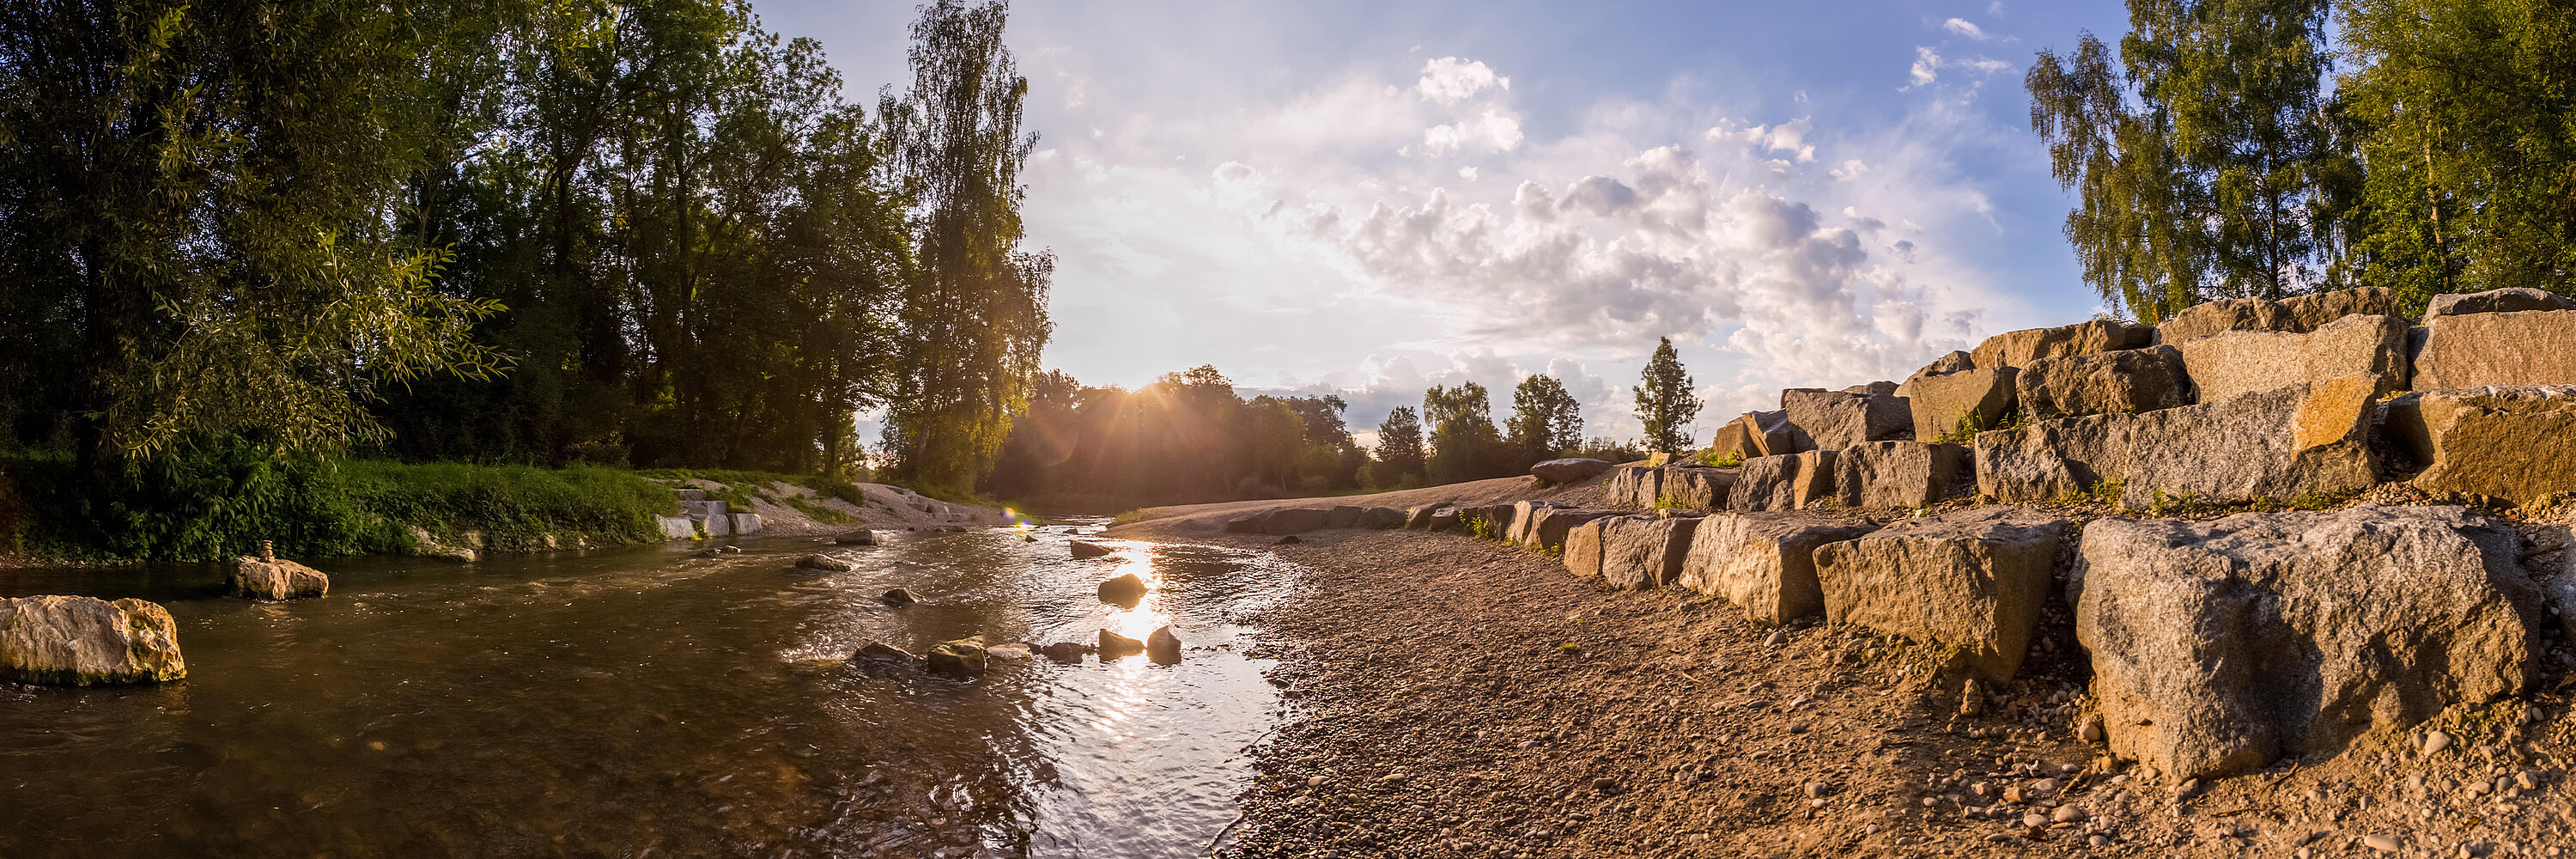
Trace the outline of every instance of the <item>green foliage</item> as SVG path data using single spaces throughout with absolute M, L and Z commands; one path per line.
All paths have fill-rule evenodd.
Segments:
M 1513 414 L 1506 423 L 1506 442 L 1518 455 L 1520 468 L 1554 457 L 1580 444 L 1584 422 L 1580 402 L 1553 376 L 1532 374 L 1515 387 Z
M 1425 391 L 1422 418 L 1429 427 L 1430 454 L 1426 466 L 1429 481 L 1441 484 L 1504 476 L 1524 470 L 1526 464 L 1514 465 L 1515 453 L 1507 446 L 1492 420 L 1487 389 L 1470 380 L 1450 387 L 1434 386 Z
M 1744 460 L 1740 453 L 1730 452 L 1722 454 L 1715 450 L 1704 450 L 1699 452 L 1697 460 L 1701 465 L 1710 467 L 1723 468 L 1740 466 Z
M 1681 510 L 1690 509 L 1689 505 L 1671 495 L 1663 495 L 1657 499 L 1652 509 L 1657 510 Z
M 1646 434 L 1646 445 L 1654 451 L 1673 452 L 1689 449 L 1693 441 L 1686 428 L 1705 405 L 1694 394 L 1692 379 L 1679 362 L 1677 351 L 1669 338 L 1659 338 L 1659 345 L 1641 373 L 1641 381 L 1635 392 L 1635 409 Z
M 1373 467 L 1380 485 L 1407 488 L 1420 485 L 1427 476 L 1427 455 L 1425 451 L 1422 426 L 1414 410 L 1409 407 L 1395 407 L 1379 425 Z
M 1139 391 L 1087 386 L 1059 371 L 1040 374 L 1028 403 L 1003 450 L 1001 464 L 981 485 L 987 493 L 1051 506 L 1113 510 L 1140 504 L 1168 504 L 1296 494 L 1326 495 L 1357 490 L 1367 457 L 1352 438 L 1341 415 L 1347 405 L 1337 396 L 1256 396 L 1246 401 L 1213 365 L 1166 375 Z
M 2320 82 L 2329 65 L 2326 0 L 2129 0 L 2131 31 L 2120 43 L 2118 58 L 2088 32 L 2069 57 L 2044 49 L 2026 74 L 2032 125 L 2050 148 L 2053 175 L 2079 198 L 2064 227 L 2088 281 L 2107 302 L 2151 324 L 2207 297 L 2279 297 L 2341 279 L 2338 243 L 2361 167 L 2337 137 Z

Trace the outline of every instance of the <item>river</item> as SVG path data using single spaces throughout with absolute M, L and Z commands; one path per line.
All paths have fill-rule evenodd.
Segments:
M 329 597 L 274 605 L 217 597 L 214 566 L 0 570 L 0 596 L 71 593 L 159 600 L 177 619 L 190 676 L 163 686 L 63 689 L 0 684 L 0 857 L 113 856 L 1193 856 L 1234 817 L 1252 775 L 1245 749 L 1280 719 L 1282 701 L 1261 676 L 1257 632 L 1239 620 L 1296 585 L 1295 567 L 1251 551 L 1110 541 L 1114 557 L 1072 561 L 1067 543 L 1098 523 L 1020 530 L 891 533 L 888 546 L 849 549 L 858 570 L 832 574 L 790 568 L 814 541 L 739 539 L 744 554 L 700 559 L 682 544 L 493 558 L 471 566 L 379 557 L 316 563 L 334 577 Z M 992 641 L 1087 641 L 1104 625 L 1138 638 L 1169 622 L 1189 645 L 1183 662 L 999 660 L 982 680 L 961 681 L 845 661 L 871 639 L 923 653 L 934 642 L 980 633 Z M 1093 586 L 1123 571 L 1142 574 L 1154 591 L 1132 611 L 1099 602 Z M 921 604 L 889 609 L 876 596 L 892 586 L 916 591 Z

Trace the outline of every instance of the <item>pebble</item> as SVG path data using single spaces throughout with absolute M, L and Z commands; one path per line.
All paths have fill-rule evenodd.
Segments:
M 2097 833 L 2088 837 L 2087 842 L 2090 846 L 2097 848 L 2106 847 L 2112 842 L 2108 836 Z
M 2042 779 L 2033 783 L 2031 787 L 2037 793 L 2041 795 L 2053 794 L 2059 789 L 2060 785 L 2056 779 Z
M 2452 735 L 2442 731 L 2436 730 L 2427 733 L 2423 741 L 2423 752 L 2427 755 L 2436 754 L 2450 747 L 2454 742 Z
M 1618 789 L 1618 784 L 1614 779 L 1606 778 L 1598 778 L 1592 781 L 1593 788 L 1597 791 L 1604 793 L 1612 793 Z
M 1309 787 L 1320 786 L 1326 780 L 1324 775 L 1316 775 L 1308 777 L 1306 783 Z
M 1811 798 L 1820 798 L 1826 796 L 1830 790 L 1830 786 L 1822 782 L 1810 782 L 1803 787 L 1807 795 Z
M 2036 813 L 2030 813 L 2021 818 L 2022 825 L 2033 828 L 2045 827 L 2050 822 L 2048 818 Z
M 2061 806 L 2051 813 L 2050 818 L 2053 822 L 2062 823 L 2070 823 L 2079 822 L 2087 818 L 2087 814 L 2082 809 L 2074 806 Z
M 2363 845 L 2372 849 L 2384 852 L 2397 852 L 2400 848 L 2400 843 L 2394 837 L 2376 834 L 2363 836 L 2362 841 Z
M 2536 790 L 2540 785 L 2540 780 L 2538 774 L 2532 771 L 2523 771 L 2514 777 L 2517 785 L 2526 790 Z
M 1786 629 L 1774 631 L 1764 639 L 1763 645 L 1767 647 L 1777 647 L 1786 641 Z

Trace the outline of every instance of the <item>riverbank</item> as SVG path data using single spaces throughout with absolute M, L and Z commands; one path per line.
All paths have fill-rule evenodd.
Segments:
M 1958 680 L 1934 673 L 1935 654 L 1855 627 L 1808 622 L 1760 626 L 1724 602 L 1682 589 L 1618 591 L 1570 574 L 1556 557 L 1454 533 L 1342 530 L 1307 532 L 1298 543 L 1188 529 L 1173 515 L 1115 529 L 1118 536 L 1264 548 L 1309 569 L 1295 597 L 1255 620 L 1271 634 L 1293 713 L 1274 739 L 1253 750 L 1261 778 L 1222 856 L 2230 856 L 2245 855 L 2564 856 L 2563 835 L 2576 825 L 2564 784 L 2576 748 L 2563 675 L 2552 668 L 2529 697 L 2449 711 L 2426 725 L 2457 739 L 2429 754 L 2418 732 L 2369 734 L 2329 759 L 2286 762 L 2244 777 L 2174 784 L 2118 762 L 2076 733 L 2089 669 L 2063 620 L 2047 623 L 2021 675 L 1980 701 L 1982 714 L 1962 717 Z

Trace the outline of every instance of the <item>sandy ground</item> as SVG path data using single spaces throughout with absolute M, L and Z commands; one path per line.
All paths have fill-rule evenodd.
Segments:
M 2567 856 L 2576 846 L 2567 770 L 2576 753 L 2563 651 L 2549 650 L 2540 694 L 2446 714 L 2432 724 L 2459 737 L 2449 748 L 2427 755 L 2418 730 L 2368 735 L 2343 750 L 2212 783 L 2179 785 L 2111 759 L 2078 738 L 2087 668 L 2060 606 L 2018 681 L 1980 696 L 1980 715 L 1961 716 L 1961 680 L 1935 673 L 1931 654 L 1861 629 L 1816 623 L 1761 627 L 1725 603 L 1682 590 L 1623 592 L 1568 574 L 1555 557 L 1451 533 L 1339 530 L 1305 533 L 1298 544 L 1179 528 L 1180 518 L 1259 504 L 1200 506 L 1115 530 L 1116 536 L 1265 548 L 1311 569 L 1305 585 L 1281 610 L 1251 620 L 1269 631 L 1291 718 L 1253 753 L 1261 776 L 1218 854 L 1237 857 L 2014 856 Z M 1444 489 L 1477 499 L 1471 484 L 1320 503 L 1419 503 Z

